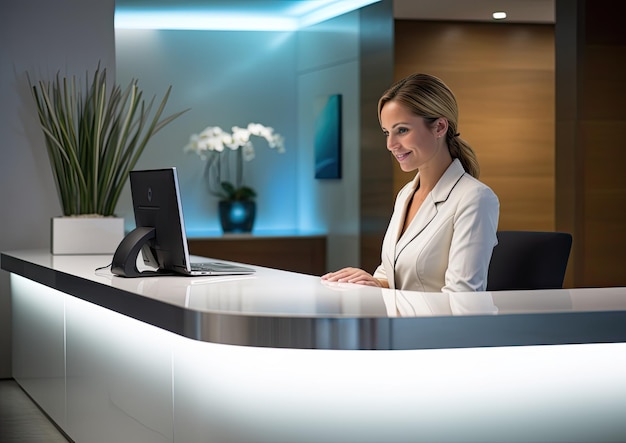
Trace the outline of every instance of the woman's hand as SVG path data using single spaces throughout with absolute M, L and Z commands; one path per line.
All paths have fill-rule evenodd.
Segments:
M 386 287 L 383 281 L 375 278 L 372 275 L 361 269 L 348 267 L 349 268 L 344 268 L 337 271 L 328 273 L 322 276 L 322 280 L 333 282 L 347 283 L 351 283 L 371 286 L 380 287 Z

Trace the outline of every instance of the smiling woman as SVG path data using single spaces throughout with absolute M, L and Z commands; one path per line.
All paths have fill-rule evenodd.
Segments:
M 414 179 L 403 187 L 397 197 L 395 207 L 382 246 L 381 263 L 373 274 L 357 268 L 345 268 L 323 275 L 323 281 L 343 282 L 397 289 L 430 292 L 462 292 L 485 291 L 488 268 L 493 248 L 497 243 L 496 235 L 499 213 L 498 198 L 489 187 L 477 180 L 479 169 L 476 157 L 468 143 L 461 139 L 458 131 L 458 105 L 452 92 L 439 78 L 425 74 L 413 74 L 397 82 L 383 94 L 378 103 L 379 120 L 387 141 L 387 148 L 405 171 L 418 171 Z

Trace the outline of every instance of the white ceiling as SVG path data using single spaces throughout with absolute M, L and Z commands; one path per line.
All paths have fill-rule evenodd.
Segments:
M 495 10 L 507 12 L 508 17 L 506 21 L 518 23 L 554 23 L 554 0 L 393 0 L 394 17 L 398 19 L 443 20 L 478 21 L 493 21 L 491 15 Z M 319 0 L 116 0 L 116 6 L 124 8 L 143 9 L 183 9 L 188 8 L 196 10 L 200 9 L 208 13 L 257 15 L 258 18 L 274 15 L 293 16 L 299 8 L 316 7 L 325 1 Z M 340 0 L 339 3 L 350 3 L 345 0 Z

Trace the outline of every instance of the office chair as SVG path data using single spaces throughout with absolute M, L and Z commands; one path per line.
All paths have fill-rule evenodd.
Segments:
M 488 272 L 487 291 L 512 290 L 554 289 L 562 288 L 572 243 L 572 234 L 561 232 L 505 231 L 497 231 L 498 245 L 494 248 Z

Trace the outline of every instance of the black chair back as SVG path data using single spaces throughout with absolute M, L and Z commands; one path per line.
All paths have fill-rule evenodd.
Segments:
M 498 245 L 494 248 L 489 268 L 487 287 L 487 291 L 511 290 L 555 289 L 562 288 L 572 243 L 572 234 L 561 232 L 508 231 L 497 231 Z

